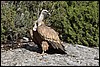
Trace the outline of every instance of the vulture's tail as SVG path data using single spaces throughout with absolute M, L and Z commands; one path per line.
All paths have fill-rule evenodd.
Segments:
M 49 42 L 54 49 L 60 49 L 57 51 L 61 51 L 59 52 L 66 54 L 65 49 L 63 45 L 64 44 L 59 43 L 61 44 L 58 43 L 49 41 Z

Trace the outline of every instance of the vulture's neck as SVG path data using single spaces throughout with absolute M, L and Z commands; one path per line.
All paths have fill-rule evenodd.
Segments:
M 40 14 L 40 16 L 37 21 L 38 22 L 38 26 L 43 25 L 44 25 L 44 15 L 42 14 Z

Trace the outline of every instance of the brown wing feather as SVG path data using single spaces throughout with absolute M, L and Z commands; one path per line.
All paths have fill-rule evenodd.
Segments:
M 58 35 L 57 32 L 56 32 L 51 28 L 47 26 L 43 25 L 42 25 L 38 27 L 38 31 L 39 33 L 42 37 L 43 38 L 48 41 L 51 42 L 53 47 L 57 49 L 59 48 L 64 51 L 64 49 L 63 45 L 62 45 Z

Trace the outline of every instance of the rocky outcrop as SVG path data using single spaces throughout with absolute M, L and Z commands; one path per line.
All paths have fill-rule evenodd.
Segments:
M 5 51 L 1 50 L 1 66 L 99 66 L 99 47 L 96 47 L 92 48 L 80 45 L 74 45 L 66 43 L 64 43 L 64 44 L 66 51 L 67 54 L 60 54 L 56 53 L 50 54 L 41 55 L 39 52 L 39 48 L 36 45 L 32 46 L 25 46 L 25 48 L 19 48 L 11 50 Z

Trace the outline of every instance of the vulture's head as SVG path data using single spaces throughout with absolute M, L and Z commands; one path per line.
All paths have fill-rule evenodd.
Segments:
M 45 10 L 41 10 L 43 11 L 40 13 L 44 15 L 44 19 L 51 15 L 49 12 L 50 11 Z
M 44 19 L 48 18 L 48 16 L 52 15 L 48 12 L 50 11 L 44 10 L 42 10 L 39 18 L 37 19 L 40 21 L 44 20 Z
M 36 19 L 33 29 L 35 32 L 37 28 L 37 26 L 40 26 L 42 21 L 46 19 L 47 17 L 48 19 L 48 16 L 52 15 L 48 12 L 50 11 L 44 10 L 42 10 L 40 15 L 38 19 L 37 21 Z M 37 23 L 38 23 L 38 24 L 37 25 Z

